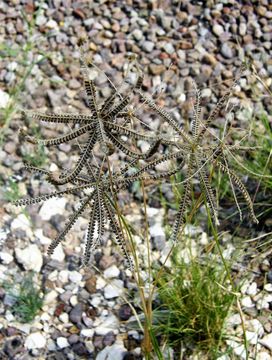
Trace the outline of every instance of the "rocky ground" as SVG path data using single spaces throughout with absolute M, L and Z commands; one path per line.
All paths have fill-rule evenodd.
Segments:
M 31 177 L 22 170 L 23 160 L 29 160 L 30 146 L 20 145 L 17 136 L 19 126 L 30 127 L 32 131 L 41 131 L 22 121 L 17 110 L 21 107 L 52 112 L 87 112 L 81 92 L 83 90 L 77 45 L 79 37 L 87 37 L 93 62 L 117 84 L 122 82 L 126 60 L 132 54 L 137 54 L 139 62 L 145 73 L 144 88 L 158 97 L 158 102 L 180 120 L 186 117 L 191 106 L 190 93 L 193 79 L 201 90 L 204 104 L 208 107 L 215 104 L 226 88 L 221 85 L 232 79 L 244 60 L 252 63 L 256 72 L 271 89 L 272 69 L 271 45 L 272 29 L 272 6 L 268 1 L 206 1 L 205 6 L 199 1 L 94 1 L 78 2 L 54 0 L 42 3 L 15 0 L 0 2 L 0 52 L 2 59 L 0 65 L 0 90 L 1 126 L 5 125 L 5 138 L 0 154 L 3 191 L 1 195 L 1 220 L 0 283 L 9 282 L 20 283 L 29 271 L 34 270 L 35 279 L 46 292 L 44 304 L 38 316 L 29 324 L 20 324 L 10 310 L 13 300 L 4 287 L 0 287 L 0 327 L 1 359 L 142 359 L 141 346 L 142 332 L 128 329 L 126 322 L 133 314 L 127 302 L 138 303 L 137 289 L 129 270 L 124 269 L 118 249 L 107 245 L 95 255 L 93 268 L 88 271 L 80 268 L 81 244 L 88 221 L 83 217 L 66 239 L 65 246 L 60 246 L 51 258 L 45 257 L 45 249 L 60 229 L 72 208 L 71 198 L 61 198 L 30 207 L 25 211 L 13 207 L 8 201 L 22 196 L 45 193 L 48 187 L 37 177 Z M 272 359 L 272 288 L 271 253 L 269 249 L 254 261 L 255 250 L 251 248 L 248 257 L 235 266 L 243 279 L 241 291 L 241 303 L 244 314 L 251 359 L 265 360 Z M 256 77 L 250 72 L 241 80 L 237 94 L 242 107 L 237 110 L 237 126 L 247 127 L 250 117 L 265 112 L 271 122 L 272 100 Z M 153 199 L 148 205 L 148 210 L 153 247 L 153 261 L 162 262 L 169 248 L 164 227 L 164 212 L 159 202 Z M 44 149 L 33 157 L 37 164 L 52 169 L 57 165 L 68 165 L 76 151 L 72 145 L 59 145 L 57 152 Z M 232 313 L 228 321 L 229 334 L 234 335 L 227 343 L 237 358 L 245 358 L 239 314 Z M 135 228 L 142 226 L 143 218 L 137 202 L 137 190 L 134 189 L 134 201 L 128 205 L 127 196 L 123 193 L 124 213 Z M 102 97 L 108 96 L 108 78 L 94 68 L 98 75 L 95 80 Z M 205 228 L 189 226 L 187 233 L 191 233 L 194 246 L 205 239 Z M 254 232 L 244 231 L 244 240 L 267 233 L 272 222 L 265 223 Z M 43 136 L 53 136 L 60 128 L 45 127 L 42 131 Z M 225 254 L 231 255 L 235 248 L 231 241 L 225 241 Z M 137 241 L 141 255 L 145 258 L 146 248 L 139 236 Z M 156 130 L 159 126 L 158 119 L 151 119 L 152 129 Z M 7 127 L 7 108 L 11 105 L 11 115 Z M 108 233 L 104 243 L 110 246 L 110 233 Z M 232 356 L 224 355 L 219 360 L 229 360 Z M 172 199 L 165 189 L 164 196 Z

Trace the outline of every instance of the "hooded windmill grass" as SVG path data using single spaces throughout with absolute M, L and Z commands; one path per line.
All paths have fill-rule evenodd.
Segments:
M 239 73 L 232 85 L 215 106 L 206 120 L 201 120 L 201 98 L 200 91 L 196 88 L 196 98 L 191 132 L 187 132 L 182 127 L 169 113 L 155 103 L 152 98 L 145 95 L 142 90 L 143 76 L 137 65 L 137 80 L 134 85 L 130 85 L 124 94 L 114 87 L 110 96 L 100 102 L 97 96 L 97 89 L 94 81 L 89 79 L 88 72 L 89 64 L 82 49 L 81 55 L 84 83 L 90 114 L 47 114 L 37 111 L 23 111 L 24 116 L 28 116 L 33 120 L 44 121 L 52 123 L 69 124 L 74 127 L 69 133 L 55 138 L 47 139 L 38 139 L 21 130 L 21 136 L 30 143 L 48 146 L 54 146 L 77 139 L 82 136 L 87 136 L 87 140 L 83 147 L 79 146 L 80 150 L 79 157 L 73 169 L 66 169 L 60 172 L 52 172 L 27 166 L 29 170 L 43 174 L 48 182 L 57 187 L 57 190 L 41 196 L 16 201 L 15 205 L 31 205 L 51 198 L 74 194 L 79 196 L 80 202 L 77 209 L 70 216 L 63 229 L 49 247 L 48 251 L 50 255 L 59 243 L 63 240 L 74 224 L 84 211 L 88 212 L 89 222 L 87 231 L 84 258 L 85 266 L 89 263 L 91 252 L 101 244 L 101 239 L 104 234 L 106 222 L 108 221 L 128 266 L 132 268 L 132 263 L 116 207 L 114 202 L 120 189 L 124 189 L 136 181 L 151 181 L 156 184 L 163 179 L 169 182 L 171 176 L 182 171 L 185 175 L 183 196 L 180 202 L 171 238 L 175 243 L 186 220 L 186 214 L 191 204 L 192 179 L 197 179 L 200 185 L 203 196 L 209 206 L 214 223 L 219 224 L 215 192 L 212 188 L 210 166 L 218 168 L 228 175 L 233 191 L 235 184 L 243 195 L 251 217 L 257 223 L 250 197 L 244 185 L 236 173 L 230 169 L 225 153 L 240 150 L 240 145 L 229 146 L 219 139 L 210 145 L 208 127 L 214 123 L 219 113 L 225 106 L 243 72 Z M 128 106 L 136 93 L 140 98 L 141 106 L 145 106 L 170 125 L 177 135 L 174 140 L 153 133 L 147 134 L 131 127 L 128 119 L 132 117 L 137 120 L 137 116 Z M 119 151 L 125 154 L 125 166 L 112 172 L 110 155 Z M 134 143 L 140 140 L 149 141 L 149 149 L 144 153 L 135 148 Z M 93 148 L 98 143 L 102 155 L 102 160 L 94 154 Z M 162 143 L 168 150 L 161 155 L 159 149 Z M 157 166 L 162 164 L 166 165 L 166 170 L 158 171 Z M 235 196 L 237 207 L 241 213 L 238 202 Z M 58 186 L 66 186 L 59 191 Z M 141 124 L 145 119 L 139 119 Z

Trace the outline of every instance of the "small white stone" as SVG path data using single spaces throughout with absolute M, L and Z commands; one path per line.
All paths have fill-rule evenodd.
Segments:
M 12 221 L 11 226 L 11 230 L 21 229 L 27 231 L 25 232 L 29 231 L 31 225 L 29 220 L 26 216 L 25 214 L 20 214 Z
M 141 30 L 139 29 L 135 29 L 131 34 L 135 39 L 136 40 L 138 41 L 142 39 L 143 38 L 143 34 Z
M 272 302 L 272 295 L 270 294 L 264 296 L 259 300 L 257 302 L 257 308 L 258 310 L 265 309 L 269 309 L 269 303 Z
M 249 295 L 253 296 L 256 295 L 257 291 L 257 284 L 258 283 L 254 282 L 250 285 L 249 286 L 246 291 L 246 294 Z
M 51 339 L 49 337 L 48 341 L 47 346 L 48 351 L 51 351 L 52 352 L 57 350 L 55 342 Z
M 239 359 L 246 359 L 246 351 L 244 345 L 241 345 L 235 341 L 231 340 L 226 340 L 226 342 L 233 350 L 236 355 L 239 356 Z
M 8 105 L 10 98 L 9 94 L 0 89 L 0 108 L 4 108 Z
M 167 42 L 164 46 L 164 50 L 169 54 L 171 55 L 172 54 L 175 52 L 175 49 L 171 42 Z
M 30 350 L 34 349 L 43 348 L 46 346 L 46 340 L 44 336 L 40 332 L 36 332 L 27 336 L 25 343 L 26 348 Z
M 74 283 L 79 283 L 82 279 L 82 274 L 78 273 L 80 272 L 75 271 L 71 271 L 69 274 L 69 280 Z
M 37 245 L 33 244 L 22 250 L 18 248 L 19 249 L 15 249 L 15 255 L 18 262 L 22 264 L 25 270 L 32 270 L 39 273 L 43 264 L 43 258 L 41 253 Z
M 104 271 L 104 277 L 107 278 L 111 278 L 118 277 L 120 273 L 120 271 L 116 265 L 113 265 L 111 266 Z
M 220 24 L 215 24 L 212 29 L 213 32 L 216 36 L 220 36 L 224 31 L 224 30 L 223 26 L 219 25 Z
M 257 343 L 259 338 L 257 333 L 249 331 L 246 331 L 246 335 L 247 341 L 251 344 L 256 345 Z
M 36 18 L 35 23 L 37 26 L 41 26 L 45 24 L 47 20 L 47 19 L 44 15 L 40 14 L 42 15 L 38 15 Z
M 243 297 L 241 301 L 241 305 L 244 307 L 251 308 L 255 306 L 250 297 L 251 296 L 246 296 L 244 297 Z
M 52 240 L 49 238 L 43 235 L 43 230 L 41 229 L 36 229 L 34 232 L 35 235 L 39 240 L 42 245 L 46 245 L 50 244 Z M 57 251 L 58 247 L 54 250 Z
M 69 317 L 67 313 L 63 313 L 59 315 L 59 317 L 60 321 L 66 324 L 69 323 Z
M 96 296 L 96 297 L 93 298 L 90 302 L 93 307 L 98 307 L 101 303 L 101 298 Z
M 200 240 L 200 244 L 203 245 L 207 245 L 208 243 L 208 237 L 206 232 L 203 232 L 201 235 Z
M 104 296 L 106 299 L 110 299 L 121 296 L 123 294 L 124 290 L 123 280 L 115 279 L 111 281 L 111 284 L 106 285 L 104 289 Z
M 2 263 L 4 264 L 8 264 L 12 262 L 13 260 L 13 256 L 6 252 L 0 252 L 0 258 Z
M 106 283 L 106 282 L 102 277 L 98 276 L 97 278 L 96 285 L 96 289 L 99 290 L 103 289 L 105 287 Z
M 259 351 L 256 355 L 256 360 L 271 360 L 271 358 L 270 354 L 266 353 L 268 352 L 262 351 L 260 353 Z
M 234 314 L 229 317 L 228 317 L 226 321 L 228 326 L 229 326 L 233 327 L 241 324 L 241 318 L 239 314 Z
M 52 319 L 51 318 L 47 312 L 45 312 L 40 316 L 40 320 L 42 321 L 46 321 L 48 322 Z
M 43 305 L 47 305 L 51 304 L 57 299 L 58 295 L 58 294 L 55 290 L 51 290 L 50 292 L 46 294 L 43 302 Z
M 246 329 L 255 333 L 259 336 L 257 337 L 262 337 L 264 334 L 264 330 L 263 326 L 260 321 L 256 319 L 251 319 L 253 320 L 248 320 L 246 323 Z
M 51 255 L 51 259 L 61 262 L 65 259 L 65 254 L 63 250 L 62 244 L 58 244 L 60 245 L 56 247 L 53 254 Z
M 7 66 L 8 70 L 13 72 L 14 71 L 17 69 L 18 65 L 18 63 L 14 61 L 10 62 Z
M 70 346 L 67 339 L 64 337 L 58 337 L 56 341 L 59 348 L 62 349 Z
M 68 282 L 69 272 L 66 270 L 61 270 L 58 275 L 58 279 L 64 284 Z
M 211 97 L 212 93 L 211 89 L 207 88 L 205 88 L 201 91 L 201 95 L 204 99 L 204 97 Z
M 70 304 L 73 306 L 77 305 L 78 304 L 78 300 L 76 295 L 72 295 L 74 296 L 71 296 L 70 300 Z
M 101 351 L 97 354 L 96 360 L 106 360 L 108 359 L 121 360 L 124 358 L 124 354 L 127 352 L 126 348 L 124 348 L 123 344 L 121 344 L 115 343 L 115 344 L 111 346 L 107 346 Z
M 272 292 L 272 284 L 270 283 L 268 283 L 264 285 L 264 290 L 268 292 Z
M 30 324 L 22 324 L 17 322 L 15 323 L 14 323 L 11 325 L 18 329 L 22 332 L 26 334 L 30 334 L 31 326 Z
M 87 337 L 92 337 L 94 333 L 94 329 L 82 329 L 80 333 L 80 336 Z
M 272 333 L 269 334 L 265 336 L 261 339 L 259 341 L 260 344 L 266 347 L 271 351 L 272 351 Z
M 39 211 L 39 215 L 41 216 L 42 220 L 47 221 L 51 219 L 51 217 L 55 215 L 64 213 L 65 209 L 65 204 L 66 206 L 67 200 L 64 198 L 52 198 L 44 202 Z
M 58 27 L 58 25 L 56 21 L 52 19 L 51 19 L 46 23 L 46 27 L 50 29 L 57 29 Z

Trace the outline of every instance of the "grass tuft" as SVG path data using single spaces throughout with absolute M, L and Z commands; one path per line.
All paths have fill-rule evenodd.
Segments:
M 202 263 L 194 259 L 187 265 L 184 261 L 175 259 L 171 273 L 166 273 L 160 278 L 158 292 L 161 306 L 154 311 L 155 328 L 158 335 L 163 336 L 166 340 L 168 345 L 178 350 L 185 344 L 192 349 L 204 351 L 212 358 L 217 355 L 218 349 L 224 337 L 224 323 L 235 297 L 233 293 L 227 291 L 228 285 L 226 278 L 226 273 L 224 268 L 209 261 Z
M 18 320 L 23 323 L 28 323 L 32 321 L 35 317 L 41 308 L 43 304 L 43 296 L 40 290 L 35 283 L 33 279 L 33 273 L 29 273 L 23 280 L 20 284 L 14 285 L 10 283 L 5 285 L 5 287 L 8 291 L 9 296 L 13 297 L 15 301 L 11 308 L 12 312 Z

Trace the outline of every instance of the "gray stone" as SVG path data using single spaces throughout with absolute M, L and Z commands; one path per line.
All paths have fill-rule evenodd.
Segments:
M 127 351 L 123 344 L 117 343 L 111 346 L 106 346 L 102 351 L 97 354 L 96 360 L 105 360 L 110 359 L 119 360 L 123 360 L 124 356 L 124 355 Z
M 235 54 L 234 50 L 230 45 L 229 43 L 225 42 L 222 46 L 220 52 L 221 50 L 221 53 L 224 57 L 228 59 L 232 59 L 233 58 Z
M 70 321 L 76 324 L 81 322 L 83 310 L 83 308 L 82 304 L 78 303 L 80 304 L 76 304 L 72 310 L 70 311 L 69 316 Z
M 168 54 L 172 55 L 175 51 L 175 49 L 171 42 L 169 42 L 164 45 L 164 49 Z
M 149 53 L 153 51 L 155 44 L 153 42 L 149 41 L 144 41 L 142 45 L 142 48 L 144 51 Z

